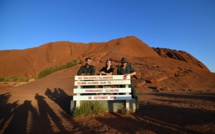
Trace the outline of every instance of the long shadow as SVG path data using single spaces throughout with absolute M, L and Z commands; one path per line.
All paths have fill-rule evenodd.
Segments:
M 7 126 L 7 124 L 6 124 L 13 115 L 15 110 L 13 109 L 16 109 L 18 105 L 18 101 L 11 103 L 13 104 L 9 103 L 8 102 L 8 101 L 11 96 L 11 94 L 10 93 L 6 93 L 4 94 L 0 94 L 0 133 L 3 133 L 4 130 Z
M 161 125 L 162 126 L 166 126 L 166 127 L 178 130 L 184 133 L 202 133 L 201 130 L 192 130 L 186 127 L 189 126 L 195 125 L 199 126 L 207 124 L 214 124 L 215 122 L 215 112 L 211 111 L 197 109 L 191 108 L 183 108 L 171 106 L 163 105 L 149 104 L 151 105 L 147 105 L 143 106 L 143 111 L 137 116 L 150 121 Z M 213 130 L 213 128 L 208 128 L 208 133 L 212 132 Z
M 72 98 L 72 97 L 68 95 L 64 92 L 65 91 L 59 88 L 55 88 L 53 92 L 48 88 L 47 89 L 45 92 L 45 95 L 52 100 L 62 108 L 66 113 L 70 114 L 70 105 Z
M 152 99 L 156 101 L 164 102 L 177 103 L 185 103 L 185 101 L 179 101 L 173 100 L 169 100 L 157 99 Z
M 41 124 L 39 130 L 40 128 L 40 132 L 45 133 L 54 133 L 53 129 L 52 128 L 51 121 L 53 121 L 53 122 L 57 127 L 60 131 L 59 133 L 68 133 L 62 124 L 62 121 L 61 120 L 56 114 L 50 107 L 45 100 L 45 97 L 41 96 L 43 95 L 36 94 L 35 97 L 36 101 L 37 99 L 38 105 L 40 116 L 39 116 Z
M 128 117 L 122 116 L 124 117 L 117 115 L 119 114 L 112 113 L 110 113 L 116 117 L 114 118 L 96 118 L 96 120 L 97 120 L 103 124 L 107 125 L 109 127 L 114 129 L 110 130 L 110 133 L 128 133 L 132 134 L 139 133 L 158 133 L 162 134 L 165 133 L 169 133 L 173 134 L 178 132 L 177 131 L 167 128 L 160 126 L 155 123 L 148 122 L 147 120 L 139 118 L 135 115 L 134 114 L 135 118 Z
M 143 115 L 149 117 L 158 119 L 163 121 L 168 122 L 172 124 L 176 124 L 182 126 L 184 126 L 192 124 L 201 125 L 209 123 L 215 123 L 215 112 L 213 111 L 204 110 L 192 108 L 183 108 L 171 106 L 163 105 L 158 105 L 153 104 L 149 105 L 145 105 L 144 108 Z
M 207 124 L 215 124 L 215 113 L 214 111 L 210 111 L 191 108 L 183 108 L 165 105 L 151 104 L 147 104 L 143 105 L 140 105 L 140 110 L 138 113 L 132 114 L 134 118 L 128 117 L 124 117 L 126 116 L 120 117 L 118 114 L 114 113 L 111 114 L 115 116 L 115 118 L 96 118 L 98 121 L 104 124 L 109 126 L 111 128 L 118 130 L 118 132 L 128 133 L 132 133 L 141 132 L 147 133 L 148 131 L 156 133 L 190 133 L 214 133 L 214 125 L 210 126 L 207 127 L 207 130 L 203 130 L 200 128 L 198 129 L 199 126 L 203 126 Z M 188 127 L 191 126 L 196 126 L 195 129 L 191 128 Z
M 28 133 L 32 133 L 34 131 L 36 133 L 38 133 L 34 130 L 36 130 L 37 122 L 37 113 L 36 111 L 31 104 L 31 101 L 27 100 L 25 100 L 23 104 L 19 105 L 13 112 L 13 115 L 7 127 L 4 132 L 6 134 L 12 134 L 19 133 L 26 134 L 27 132 L 27 124 L 31 122 L 28 122 L 29 115 L 30 111 L 32 115 L 31 125 L 31 129 L 29 129 Z
M 68 133 L 77 133 L 90 134 L 88 133 L 92 134 L 90 133 L 94 134 L 99 132 L 97 130 L 102 127 L 100 126 L 94 127 L 90 127 L 85 124 L 84 126 L 83 122 L 81 122 L 75 121 L 75 119 L 69 115 L 63 112 L 61 112 L 61 115 L 69 122 L 72 127 L 73 127 L 71 132 Z
M 0 94 L 0 104 L 1 106 L 7 103 L 9 99 L 11 96 L 11 94 L 9 93 L 3 93 L 5 94 Z
M 164 93 L 150 93 L 151 95 L 163 97 L 177 98 L 192 99 L 197 99 L 202 100 L 211 101 L 215 102 L 215 94 L 211 93 L 212 94 L 202 93 L 188 94 L 184 95 L 186 94 L 181 95 L 183 94 L 178 94 Z

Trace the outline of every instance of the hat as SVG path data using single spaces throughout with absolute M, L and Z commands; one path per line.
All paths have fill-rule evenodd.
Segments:
M 124 56 L 121 60 L 121 62 L 126 63 L 128 62 L 126 58 Z

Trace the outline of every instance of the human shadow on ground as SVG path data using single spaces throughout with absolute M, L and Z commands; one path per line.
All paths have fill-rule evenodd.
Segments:
M 52 93 L 52 89 L 51 91 L 48 87 L 46 91 L 45 90 L 45 95 L 52 100 L 57 104 L 68 114 L 70 114 L 70 105 L 72 98 L 72 96 L 67 95 L 64 91 L 63 89 L 58 88 L 54 88 L 54 90 Z
M 19 133 L 26 134 L 27 132 L 27 127 L 28 123 L 29 113 L 31 113 L 32 117 L 31 128 L 32 129 L 28 131 L 28 133 L 32 133 L 33 131 L 37 130 L 36 125 L 37 127 L 36 123 L 38 123 L 38 116 L 36 111 L 31 104 L 31 101 L 27 100 L 25 100 L 23 104 L 19 105 L 13 112 L 13 115 L 11 120 L 4 132 L 6 134 L 12 134 Z
M 85 124 L 84 123 L 77 120 L 65 112 L 63 111 L 56 113 L 48 104 L 45 97 L 39 94 L 35 94 L 35 99 L 37 103 L 38 107 L 38 111 L 34 106 L 33 108 L 32 101 L 30 100 L 26 100 L 21 104 L 18 103 L 18 101 L 11 103 L 8 102 L 11 95 L 10 93 L 6 93 L 4 94 L 0 94 L 0 133 L 5 134 L 17 134 L 15 133 L 24 134 L 28 133 L 33 134 L 43 133 L 46 134 L 53 134 L 57 133 L 61 134 L 74 133 L 94 133 L 96 132 L 94 128 L 90 128 Z M 58 117 L 61 116 L 62 118 Z
M 45 99 L 46 99 L 44 96 L 37 94 L 36 93 L 35 98 L 37 101 L 38 102 L 39 114 L 40 121 L 42 124 L 40 127 L 41 131 L 39 132 L 46 133 L 51 133 L 49 134 L 55 133 L 52 128 L 53 124 L 54 123 L 59 130 L 60 131 L 56 133 L 60 133 L 64 134 L 68 133 L 85 133 L 94 132 L 94 130 L 89 128 L 89 127 L 83 125 L 82 122 L 80 124 L 79 122 L 74 120 L 70 115 L 64 112 L 60 112 L 60 114 L 65 118 L 59 118 L 59 117 L 48 104 Z M 68 124 L 65 126 L 63 125 L 63 121 L 69 123 L 69 126 Z M 64 128 L 69 127 L 73 129 L 69 131 Z M 54 95 L 59 95 L 60 94 L 54 93 Z M 63 94 L 62 92 L 61 95 Z M 52 121 L 53 123 L 50 122 Z M 54 96 L 56 97 L 58 96 Z
M 19 133 L 26 134 L 27 132 L 27 128 L 29 116 L 30 113 L 32 116 L 31 120 L 33 121 L 29 124 L 32 124 L 28 127 L 32 130 L 36 130 L 38 115 L 35 109 L 31 104 L 31 101 L 29 100 L 25 100 L 22 105 L 21 103 L 19 106 L 18 101 L 12 102 L 14 103 L 9 103 L 8 101 L 11 96 L 11 94 L 10 93 L 0 94 L 0 133 L 8 134 Z M 29 130 L 28 132 L 30 133 L 33 132 Z
M 7 126 L 7 123 L 9 120 L 13 115 L 15 110 L 13 109 L 16 109 L 18 106 L 18 101 L 11 103 L 13 104 L 9 103 L 8 102 L 8 101 L 11 96 L 11 94 L 10 93 L 6 93 L 4 94 L 0 94 L 0 133 L 4 133 L 3 132 Z
M 63 125 L 62 126 L 62 122 L 61 120 L 53 110 L 47 103 L 45 100 L 45 97 L 41 95 L 37 94 L 35 95 L 35 99 L 36 99 L 38 104 L 39 114 L 40 121 L 42 124 L 40 128 L 43 133 L 47 132 L 48 133 L 54 133 L 54 132 L 52 128 L 51 121 L 53 121 L 53 122 L 57 127 L 59 129 L 60 133 L 67 133 L 67 132 Z

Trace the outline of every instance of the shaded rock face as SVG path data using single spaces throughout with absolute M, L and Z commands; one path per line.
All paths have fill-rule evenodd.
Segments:
M 194 57 L 188 53 L 184 51 L 170 50 L 172 49 L 162 48 L 153 48 L 155 52 L 156 52 L 161 56 L 166 58 L 170 58 L 186 62 L 191 63 L 199 67 L 209 71 L 207 67 L 202 63 Z

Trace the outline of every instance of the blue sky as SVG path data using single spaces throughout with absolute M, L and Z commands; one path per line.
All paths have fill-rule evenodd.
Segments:
M 84 42 L 84 43 L 93 42 L 103 42 L 122 37 L 131 36 L 135 36 L 152 47 L 171 48 L 169 49 L 183 50 L 191 54 L 206 65 L 212 72 L 215 72 L 215 0 L 0 0 L 0 50 L 15 49 L 22 49 L 34 47 L 50 42 L 59 41 Z

